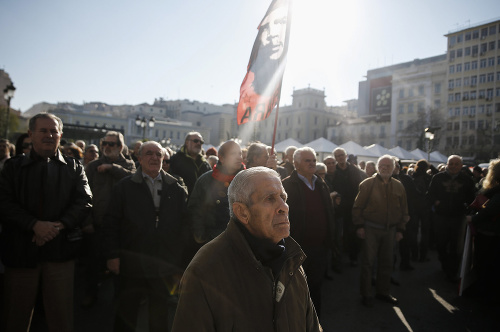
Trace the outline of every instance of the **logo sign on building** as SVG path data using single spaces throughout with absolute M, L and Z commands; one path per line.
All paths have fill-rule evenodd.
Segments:
M 370 114 L 376 114 L 389 113 L 391 112 L 392 92 L 392 77 L 388 76 L 390 77 L 386 77 L 370 80 Z

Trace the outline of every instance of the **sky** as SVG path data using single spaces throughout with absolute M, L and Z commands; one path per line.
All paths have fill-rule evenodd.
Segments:
M 155 98 L 196 100 L 220 105 L 238 102 L 240 85 L 245 75 L 250 54 L 257 32 L 257 28 L 272 0 L 84 0 L 0 0 L 0 68 L 9 74 L 17 90 L 10 107 L 23 111 L 40 102 L 102 102 L 115 105 L 153 103 Z M 283 81 L 281 105 L 291 105 L 293 90 L 309 87 L 325 91 L 327 106 L 341 106 L 345 100 L 358 98 L 358 83 L 363 80 L 368 70 L 446 53 L 446 33 L 496 19 L 500 17 L 500 0 L 424 0 L 414 1 L 380 0 L 294 0 L 288 59 Z

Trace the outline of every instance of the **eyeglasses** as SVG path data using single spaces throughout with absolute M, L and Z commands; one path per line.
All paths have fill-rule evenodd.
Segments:
M 109 145 L 107 146 L 114 147 L 115 145 L 119 145 L 117 144 L 119 143 L 115 142 L 102 141 L 102 143 L 101 143 L 103 147 Z
M 204 141 L 202 140 L 196 139 L 192 139 L 190 140 L 196 144 L 200 143 L 203 144 L 204 144 Z

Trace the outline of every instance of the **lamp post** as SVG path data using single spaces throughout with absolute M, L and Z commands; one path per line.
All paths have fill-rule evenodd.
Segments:
M 431 143 L 431 141 L 434 140 L 435 136 L 435 132 L 440 129 L 442 128 L 440 127 L 429 127 L 425 129 L 425 138 L 427 139 L 427 143 L 428 161 L 430 164 Z
M 145 139 L 146 129 L 146 127 L 153 128 L 155 124 L 155 121 L 154 117 L 151 117 L 148 122 L 148 120 L 146 120 L 146 117 L 142 117 L 142 120 L 141 118 L 138 114 L 135 120 L 135 123 L 137 127 L 141 127 L 143 131 L 143 140 Z
M 4 98 L 6 99 L 7 103 L 7 115 L 6 122 L 5 133 L 4 137 L 7 138 L 9 129 L 10 111 L 10 102 L 11 100 L 14 96 L 16 88 L 14 86 L 12 82 L 3 90 L 4 94 Z

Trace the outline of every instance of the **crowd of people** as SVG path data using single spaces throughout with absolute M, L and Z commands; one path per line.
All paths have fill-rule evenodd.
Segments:
M 404 166 L 396 157 L 385 155 L 375 161 L 361 161 L 340 147 L 320 162 L 313 148 L 288 146 L 281 160 L 272 148 L 258 141 L 243 147 L 232 139 L 204 152 L 202 134 L 189 132 L 178 152 L 153 141 L 135 142 L 129 149 L 121 132 L 108 131 L 97 146 L 83 141 L 64 142 L 62 120 L 51 114 L 41 113 L 30 119 L 28 133 L 21 135 L 15 144 L 0 138 L 0 252 L 3 288 L 2 327 L 7 331 L 28 331 L 33 311 L 43 309 L 48 331 L 73 331 L 75 266 L 83 268 L 85 296 L 79 306 L 90 308 L 99 300 L 99 286 L 104 278 L 113 276 L 116 304 L 114 331 L 135 331 L 140 306 L 147 302 L 149 330 L 154 331 L 186 331 L 261 330 L 320 331 L 322 283 L 347 268 L 359 267 L 361 303 L 367 307 L 374 307 L 374 298 L 397 306 L 399 300 L 390 294 L 391 284 L 399 285 L 393 270 L 413 271 L 416 262 L 427 263 L 430 250 L 436 250 L 445 278 L 457 283 L 467 224 L 473 233 L 475 253 L 474 259 L 478 280 L 470 289 L 471 293 L 490 304 L 499 304 L 500 290 L 496 279 L 500 272 L 500 159 L 492 160 L 487 170 L 464 166 L 461 156 L 451 155 L 446 164 L 435 167 L 425 160 Z

